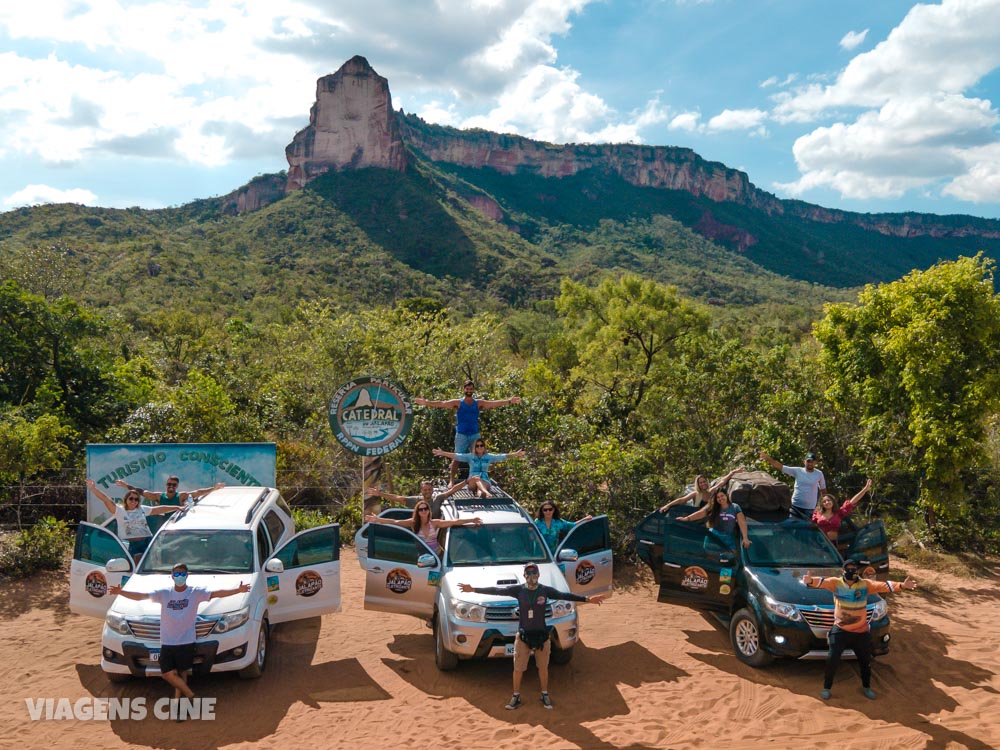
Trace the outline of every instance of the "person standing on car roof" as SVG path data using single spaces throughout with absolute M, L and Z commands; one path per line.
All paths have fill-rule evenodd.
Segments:
M 859 577 L 859 569 L 868 562 L 853 556 L 843 562 L 843 574 L 842 578 L 815 576 L 808 573 L 801 579 L 806 586 L 832 591 L 834 596 L 834 624 L 828 635 L 829 650 L 826 665 L 823 688 L 820 694 L 824 700 L 830 698 L 834 677 L 844 649 L 852 649 L 858 658 L 863 694 L 872 701 L 877 697 L 870 685 L 871 677 L 872 646 L 867 611 L 868 593 L 893 593 L 901 589 L 915 589 L 918 584 L 909 576 L 901 583 L 876 581 Z
M 823 472 L 816 468 L 817 458 L 815 454 L 811 452 L 805 453 L 804 467 L 793 467 L 785 465 L 769 456 L 765 451 L 760 450 L 760 458 L 776 469 L 794 478 L 795 482 L 791 502 L 790 517 L 794 517 L 804 520 L 811 520 L 817 504 L 819 494 L 827 489 Z
M 160 644 L 159 662 L 162 678 L 175 689 L 175 699 L 183 696 L 193 700 L 194 694 L 187 683 L 187 676 L 193 665 L 196 652 L 196 621 L 198 605 L 211 599 L 227 597 L 250 591 L 250 585 L 242 582 L 235 588 L 211 591 L 206 588 L 187 586 L 188 568 L 183 562 L 172 567 L 172 587 L 146 593 L 121 590 L 122 586 L 109 586 L 108 593 L 112 596 L 120 595 L 135 601 L 149 600 L 160 604 Z
M 414 404 L 428 407 L 452 409 L 456 410 L 456 431 L 454 445 L 454 454 L 469 454 L 473 452 L 473 445 L 480 439 L 479 415 L 480 409 L 489 409 L 521 403 L 520 397 L 515 396 L 499 400 L 483 400 L 474 398 L 475 387 L 472 380 L 466 380 L 463 386 L 464 398 L 439 401 L 417 398 L 413 399 Z M 453 459 L 450 466 L 450 485 L 454 485 L 458 470 L 458 460 Z
M 561 591 L 539 583 L 539 569 L 537 564 L 529 562 L 524 567 L 524 584 L 500 587 L 476 587 L 460 582 L 459 589 L 465 593 L 477 593 L 498 596 L 509 596 L 517 599 L 519 614 L 519 631 L 515 641 L 513 683 L 513 696 L 504 708 L 514 710 L 521 706 L 520 688 L 530 655 L 534 652 L 541 688 L 541 705 L 548 710 L 554 708 L 548 693 L 548 667 L 551 650 L 551 638 L 545 620 L 546 605 L 549 599 L 600 604 L 607 595 L 583 596 Z

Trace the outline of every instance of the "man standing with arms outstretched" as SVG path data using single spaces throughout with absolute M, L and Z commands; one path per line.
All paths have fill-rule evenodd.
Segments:
M 427 407 L 456 409 L 456 429 L 454 454 L 471 454 L 476 440 L 480 438 L 479 413 L 481 409 L 489 409 L 521 403 L 520 397 L 516 396 L 499 400 L 479 400 L 474 397 L 475 386 L 472 380 L 466 380 L 463 386 L 464 398 L 441 401 L 434 401 L 421 398 L 413 398 L 414 404 Z M 454 484 L 458 469 L 458 462 L 453 459 L 450 466 L 450 485 Z
M 759 454 L 760 458 L 776 469 L 794 478 L 795 482 L 791 501 L 790 516 L 811 522 L 820 494 L 827 489 L 823 472 L 816 468 L 817 460 L 816 455 L 811 452 L 805 453 L 804 467 L 795 467 L 787 466 L 769 456 L 765 451 L 761 450 Z

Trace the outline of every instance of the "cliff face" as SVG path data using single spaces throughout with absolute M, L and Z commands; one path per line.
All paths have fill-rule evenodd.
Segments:
M 289 165 L 287 190 L 298 189 L 325 172 L 368 167 L 379 167 L 402 171 L 408 167 L 408 157 L 401 138 L 397 119 L 393 110 L 387 80 L 377 74 L 362 56 L 354 56 L 334 74 L 318 79 L 316 101 L 310 111 L 310 125 L 295 135 L 285 151 Z
M 316 101 L 311 110 L 309 126 L 296 134 L 286 150 L 289 168 L 285 191 L 297 190 L 324 172 L 373 167 L 404 171 L 409 167 L 411 150 L 429 160 L 477 169 L 491 169 L 508 175 L 526 173 L 557 180 L 589 169 L 612 173 L 639 187 L 683 191 L 718 202 L 732 202 L 753 208 L 772 216 L 790 216 L 820 223 L 854 225 L 869 231 L 900 237 L 1000 237 L 1000 222 L 965 216 L 942 217 L 925 214 L 861 214 L 829 209 L 802 202 L 783 200 L 754 186 L 745 173 L 705 160 L 687 148 L 617 144 L 577 144 L 557 145 L 481 130 L 462 130 L 428 124 L 416 116 L 393 111 L 387 80 L 376 73 L 364 57 L 354 56 L 335 73 L 318 80 Z M 701 220 L 699 231 L 714 239 L 726 238 L 742 251 L 759 241 L 742 229 L 718 224 L 709 213 Z M 488 217 L 501 221 L 504 211 L 494 202 L 482 197 L 472 204 Z M 261 203 L 248 193 L 236 210 L 250 210 Z
M 287 178 L 282 174 L 272 174 L 257 177 L 246 185 L 229 194 L 222 199 L 222 209 L 224 213 L 231 215 L 256 211 L 284 197 Z

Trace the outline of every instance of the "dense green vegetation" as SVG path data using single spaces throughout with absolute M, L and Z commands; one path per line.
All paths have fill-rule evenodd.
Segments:
M 790 462 L 815 449 L 832 486 L 846 495 L 872 476 L 876 497 L 863 511 L 893 515 L 923 538 L 956 548 L 1000 549 L 997 416 L 1000 305 L 994 292 L 993 263 L 984 256 L 943 263 L 858 294 L 779 275 L 691 231 L 666 200 L 618 186 L 597 194 L 603 213 L 596 219 L 571 200 L 581 184 L 594 191 L 606 183 L 514 183 L 421 165 L 403 177 L 375 169 L 331 175 L 255 213 L 231 217 L 216 199 L 158 212 L 51 206 L 0 214 L 0 524 L 31 524 L 68 498 L 59 515 L 73 521 L 82 506 L 82 447 L 86 442 L 276 441 L 280 488 L 304 514 L 330 513 L 349 526 L 359 521 L 359 461 L 333 443 L 325 407 L 336 385 L 362 373 L 392 377 L 414 395 L 452 399 L 467 376 L 485 397 L 523 396 L 524 404 L 483 413 L 484 434 L 498 451 L 524 447 L 529 455 L 496 468 L 501 484 L 529 504 L 555 498 L 568 516 L 609 513 L 619 551 L 626 552 L 632 525 L 700 473 L 717 475 L 736 465 L 756 463 L 759 449 Z M 431 457 L 431 448 L 451 446 L 454 417 L 441 409 L 419 409 L 411 439 L 385 462 L 396 492 L 413 493 L 421 476 L 445 477 L 446 463 Z M 503 206 L 505 224 L 488 220 L 466 201 L 475 195 Z M 557 210 L 532 214 L 541 186 L 556 196 Z M 849 242 L 834 262 L 851 265 Z

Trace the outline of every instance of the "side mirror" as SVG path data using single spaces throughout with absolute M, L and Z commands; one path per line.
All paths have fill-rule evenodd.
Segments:
M 578 552 L 575 550 L 566 548 L 560 551 L 558 557 L 558 561 L 570 562 L 574 562 L 578 560 L 579 556 Z
M 265 571 L 273 573 L 284 573 L 284 568 L 283 563 L 277 558 L 272 558 L 267 561 L 265 567 Z
M 439 558 L 432 554 L 423 554 L 418 557 L 417 566 L 420 568 L 436 567 Z
M 129 560 L 122 558 L 112 558 L 106 564 L 106 570 L 110 573 L 126 573 L 132 571 L 132 565 Z

